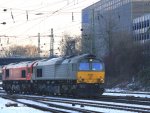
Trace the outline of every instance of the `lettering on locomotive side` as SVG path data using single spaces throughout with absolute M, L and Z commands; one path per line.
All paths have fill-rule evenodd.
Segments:
M 88 73 L 88 76 L 92 76 L 94 75 L 90 73 L 89 75 Z

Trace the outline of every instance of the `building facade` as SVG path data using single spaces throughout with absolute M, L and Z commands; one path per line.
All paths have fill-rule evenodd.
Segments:
M 150 39 L 150 14 L 146 14 L 140 17 L 136 17 L 138 18 L 133 19 L 133 32 L 135 40 L 136 41 L 138 41 L 145 42 L 145 41 Z
M 89 52 L 97 55 L 98 56 L 103 56 L 107 54 L 109 50 L 110 46 L 110 41 L 113 40 L 112 38 L 115 33 L 123 32 L 126 33 L 130 33 L 132 34 L 134 29 L 133 28 L 134 19 L 138 18 L 146 14 L 149 14 L 150 12 L 150 0 L 100 0 L 100 1 L 82 10 L 82 49 L 84 53 Z

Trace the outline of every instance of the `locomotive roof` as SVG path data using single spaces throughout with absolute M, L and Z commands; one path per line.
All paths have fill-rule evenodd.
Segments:
M 71 58 L 66 59 L 62 62 L 63 64 L 68 63 L 76 63 L 80 61 L 82 59 L 83 59 L 89 55 L 90 54 L 82 54 L 84 55 L 75 56 Z
M 37 66 L 48 65 L 63 64 L 73 63 L 77 63 L 81 60 L 87 58 L 95 58 L 95 56 L 93 55 L 88 54 L 84 54 L 82 55 L 75 56 L 69 57 L 62 57 L 47 59 L 45 59 L 33 61 L 28 61 L 17 63 L 12 63 L 4 66 L 3 68 L 9 69 L 10 68 L 17 68 L 26 67 L 30 67 L 31 65 L 35 66 L 39 65 Z
M 41 60 L 35 63 L 34 66 L 39 65 L 50 65 L 55 64 L 59 64 L 65 59 L 63 57 L 59 57 L 57 58 L 53 58 L 45 60 Z
M 24 61 L 26 62 L 13 63 L 9 64 L 4 66 L 4 68 L 8 69 L 11 68 L 17 68 L 30 66 L 36 61 Z
M 91 57 L 95 58 L 95 56 L 93 55 L 87 54 L 83 54 L 81 55 L 70 57 L 62 57 L 47 59 L 45 59 L 33 61 L 28 61 L 17 63 L 12 63 L 8 65 L 6 65 L 2 68 L 10 69 L 8 68 L 13 68 L 28 67 L 26 66 L 30 67 L 31 65 L 35 66 L 39 65 L 37 66 L 48 65 L 61 64 L 76 63 L 83 59 L 88 58 L 93 58 Z
M 39 65 L 37 66 L 47 65 L 60 64 L 65 64 L 72 63 L 76 63 L 80 61 L 80 60 L 88 57 L 90 55 L 88 54 L 82 54 L 84 55 L 80 55 L 72 57 L 67 57 L 69 58 L 65 57 L 67 58 L 63 57 L 54 58 L 42 61 L 42 60 L 35 63 L 34 66 L 35 66 Z

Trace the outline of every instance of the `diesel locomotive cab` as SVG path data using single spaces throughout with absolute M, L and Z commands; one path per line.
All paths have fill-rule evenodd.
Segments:
M 79 70 L 77 76 L 77 83 L 104 83 L 104 73 L 105 75 L 104 70 L 104 66 L 103 66 L 104 64 L 98 60 L 92 59 L 85 59 L 87 60 L 82 60 L 79 64 Z
M 77 83 L 80 90 L 82 90 L 84 96 L 85 95 L 87 94 L 92 95 L 91 93 L 96 94 L 102 94 L 104 91 L 103 85 L 104 83 L 105 73 L 104 69 L 104 65 L 102 61 L 94 58 L 86 58 L 88 59 L 84 59 L 80 61 L 78 67 L 79 67 L 77 75 Z

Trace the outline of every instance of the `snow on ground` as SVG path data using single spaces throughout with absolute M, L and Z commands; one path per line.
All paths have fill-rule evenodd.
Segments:
M 47 105 L 40 103 L 29 100 L 22 99 L 18 99 L 18 101 L 26 103 L 28 103 L 41 106 L 54 109 L 59 110 L 60 110 L 72 113 L 77 113 L 70 110 L 64 110 L 56 108 L 50 107 L 47 106 Z
M 18 104 L 18 107 L 6 107 L 5 104 L 10 103 L 14 103 L 14 102 L 9 100 L 0 98 L 0 113 L 36 113 L 34 112 L 39 113 L 48 113 L 50 112 L 46 112 L 38 110 L 25 106 L 21 104 Z M 86 109 L 96 111 L 108 113 L 132 113 L 128 111 L 115 110 L 111 109 L 100 108 L 92 107 L 85 106 L 84 108 L 83 106 L 82 109 Z M 17 99 L 20 101 L 27 103 L 39 105 L 47 107 L 46 106 L 46 105 L 35 102 L 29 100 L 21 99 Z M 49 102 L 51 103 L 65 106 L 69 106 L 72 107 L 72 105 L 67 104 L 63 103 Z M 80 108 L 81 108 L 81 106 L 77 105 L 73 107 Z M 77 112 L 70 111 L 70 113 L 75 113 Z M 90 103 L 90 100 L 86 100 L 89 101 Z
M 6 107 L 5 104 L 10 103 L 16 103 L 12 101 L 6 99 L 0 98 L 0 113 L 48 113 L 50 112 L 46 112 L 38 110 L 31 108 L 28 107 L 21 104 L 18 104 L 18 107 Z
M 149 108 L 149 106 L 142 105 L 132 104 L 121 103 L 111 102 L 98 101 L 94 100 L 89 100 L 75 99 L 68 99 L 64 98 L 66 99 L 62 98 L 58 98 L 64 100 L 74 100 L 78 101 L 89 102 L 94 104 L 95 103 L 99 103 L 100 105 L 104 104 L 113 105 L 120 105 L 124 106 L 128 107 L 126 106 L 133 107 L 138 107 L 145 108 Z M 100 109 L 104 109 L 102 108 L 95 108 L 94 111 L 98 111 Z M 91 110 L 95 107 L 88 107 L 89 110 Z M 56 97 L 49 97 L 47 98 L 51 98 L 54 99 L 52 98 L 57 99 Z M 58 103 L 56 104 L 62 105 L 62 103 Z M 50 103 L 57 103 L 55 102 L 47 102 Z M 117 109 L 115 113 L 119 111 Z M 107 109 L 108 111 L 110 110 L 108 109 Z M 121 112 L 120 110 L 119 113 Z M 67 103 L 66 105 L 68 105 Z M 69 106 L 70 106 L 70 105 L 69 104 Z M 87 107 L 86 106 L 86 108 L 87 108 Z M 106 109 L 105 108 L 105 110 L 106 110 Z M 111 113 L 112 113 L 112 112 L 111 111 Z
M 150 98 L 150 92 L 146 92 L 134 91 L 124 90 L 117 88 L 113 89 L 106 89 L 105 93 L 102 94 L 104 95 L 117 96 L 128 96 L 139 97 L 146 98 Z
M 77 105 L 73 107 L 80 108 L 90 110 L 92 110 L 94 112 L 99 112 L 112 113 L 135 113 L 133 112 L 125 111 L 121 110 L 117 110 L 113 109 L 104 108 L 90 107 L 89 106 L 81 107 L 80 105 Z M 73 105 L 69 104 L 62 103 L 54 102 L 49 102 L 47 103 L 51 103 L 59 105 L 67 106 L 71 107 Z
M 126 90 L 119 88 L 114 88 L 110 89 L 105 89 L 105 92 L 114 92 L 119 93 L 117 92 L 124 93 L 131 93 L 144 94 L 149 94 L 150 96 L 150 92 L 149 92 L 135 91 Z
M 81 105 L 77 105 L 73 107 L 80 108 L 90 110 L 97 112 L 113 113 L 134 113 L 132 112 L 119 110 L 111 109 L 104 108 L 90 107 L 87 106 L 83 107 L 79 106 Z M 72 107 L 72 105 L 70 104 L 55 102 L 49 102 L 51 101 L 47 102 L 48 103 L 50 103 L 58 105 Z M 22 99 L 18 99 L 19 101 L 32 103 L 37 105 L 37 104 L 42 106 L 44 105 L 28 100 L 30 101 Z M 83 100 L 89 102 L 93 102 L 94 104 L 94 101 L 87 100 Z M 68 112 L 72 113 L 76 113 L 78 112 L 69 111 L 68 109 Z M 101 103 L 103 103 L 103 102 L 95 101 Z M 110 103 L 108 102 L 104 102 L 105 103 Z M 58 107 L 57 109 L 59 110 Z M 70 100 L 72 100 L 71 98 Z M 77 100 L 76 98 L 75 100 Z M 118 105 L 120 105 L 119 103 Z
M 6 107 L 5 104 L 7 104 L 9 102 L 15 103 L 11 101 L 6 99 L 0 98 L 0 113 L 36 113 L 34 112 L 39 113 L 48 113 L 50 112 L 46 112 L 42 111 L 32 108 L 25 106 L 21 104 L 18 104 L 18 107 Z M 124 90 L 116 89 L 110 89 L 112 90 L 107 89 L 105 93 L 103 95 L 120 96 L 132 96 L 137 97 L 150 98 L 150 92 L 133 92 Z M 108 109 L 102 108 L 90 107 L 86 106 L 81 109 L 86 109 L 90 110 L 103 112 L 108 113 L 130 113 L 129 111 L 125 111 Z M 136 105 L 128 104 L 117 103 L 111 102 L 95 101 L 96 102 L 98 102 L 100 104 L 109 104 L 118 105 L 138 107 L 149 108 L 149 106 Z M 20 99 L 19 101 L 25 102 L 28 103 L 33 104 L 33 103 L 37 105 L 45 106 L 47 105 L 43 105 L 39 103 L 33 102 L 28 100 Z M 72 107 L 72 105 L 59 103 L 55 103 L 55 104 L 61 105 L 65 106 L 69 106 Z M 92 100 L 83 100 L 79 99 L 81 101 L 83 101 L 92 102 Z M 81 108 L 81 106 L 77 105 L 73 107 Z M 55 98 L 56 100 L 56 97 L 52 97 L 46 96 L 44 97 L 51 98 Z M 31 95 L 32 98 L 32 96 L 35 97 L 40 97 L 42 96 L 37 96 Z M 69 100 L 74 100 L 72 99 L 66 99 Z M 55 102 L 49 102 L 52 103 L 54 104 L 54 103 Z M 78 99 L 74 99 L 77 100 L 78 100 Z M 74 112 L 69 112 L 72 113 Z M 62 97 L 61 99 L 63 99 Z M 136 93 L 138 94 L 135 94 Z M 94 103 L 94 100 L 93 102 Z
M 75 99 L 64 98 L 54 97 L 50 97 L 46 96 L 46 98 L 55 99 L 59 98 L 57 99 L 67 100 L 73 100 L 87 102 L 92 102 L 93 104 L 96 103 L 102 104 L 115 105 L 120 105 L 128 107 L 128 106 L 131 107 L 138 107 L 145 108 L 149 108 L 149 106 L 140 105 L 132 104 L 119 103 L 111 102 L 97 101 L 93 100 L 95 101 L 91 100 L 89 100 Z M 103 112 L 108 113 L 131 113 L 129 111 L 125 111 L 112 109 L 101 108 L 91 107 L 86 106 L 81 109 L 86 109 L 90 110 Z M 67 106 L 71 107 L 73 105 L 69 104 L 63 103 L 54 102 L 50 102 L 50 101 L 47 103 L 51 103 L 59 105 Z M 74 107 L 81 108 L 81 106 L 77 105 Z M 35 97 L 42 97 L 40 96 L 32 96 Z
M 104 93 L 103 95 L 116 96 L 126 96 L 139 97 L 146 98 L 150 98 L 150 95 L 144 94 L 133 94 L 123 93 L 125 94 L 121 93 Z

